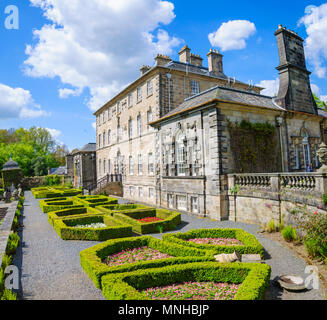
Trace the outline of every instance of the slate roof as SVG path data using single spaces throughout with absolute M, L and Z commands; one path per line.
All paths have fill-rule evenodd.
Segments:
M 6 162 L 3 166 L 3 171 L 16 170 L 20 169 L 18 163 L 14 161 L 10 158 L 8 162 Z
M 67 174 L 67 170 L 66 166 L 63 166 L 61 167 L 50 169 L 50 174 L 53 175 L 65 175 Z
M 194 107 L 199 106 L 211 101 L 218 100 L 226 102 L 238 103 L 253 106 L 265 108 L 278 111 L 284 111 L 286 110 L 274 103 L 274 98 L 266 96 L 245 91 L 238 90 L 230 88 L 220 86 L 216 86 L 199 94 L 194 96 L 187 99 L 179 106 L 167 114 L 161 119 L 166 118 Z
M 89 143 L 84 146 L 83 147 L 83 148 L 79 150 L 80 149 L 76 149 L 73 153 L 72 151 L 72 155 L 80 153 L 91 152 L 96 152 L 96 143 Z
M 318 115 L 323 117 L 327 118 L 327 111 L 323 110 L 318 108 Z

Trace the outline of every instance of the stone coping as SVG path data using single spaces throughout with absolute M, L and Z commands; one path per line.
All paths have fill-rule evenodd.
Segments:
M 230 174 L 226 175 L 230 178 L 237 177 L 246 177 L 250 176 L 257 177 L 275 177 L 290 176 L 288 177 L 297 176 L 301 176 L 320 177 L 327 177 L 327 174 L 325 173 L 311 172 L 293 172 L 289 173 L 253 173 L 235 174 Z
M 16 210 L 18 205 L 18 201 L 15 201 L 9 204 L 1 205 L 1 207 L 6 207 L 8 208 L 6 216 L 0 226 L 0 265 L 1 267 L 3 255 L 6 253 L 6 249 L 9 236 L 12 230 L 12 226 L 15 215 Z

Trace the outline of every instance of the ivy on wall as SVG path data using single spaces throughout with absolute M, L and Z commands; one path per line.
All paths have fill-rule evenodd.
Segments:
M 228 126 L 230 134 L 230 145 L 232 154 L 234 161 L 234 173 L 264 173 L 281 172 L 281 161 L 279 137 L 277 128 L 268 122 L 262 123 L 253 123 L 244 120 L 240 123 L 233 123 L 228 120 Z

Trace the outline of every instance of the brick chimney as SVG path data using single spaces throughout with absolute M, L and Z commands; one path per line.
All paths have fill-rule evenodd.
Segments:
M 155 62 L 157 66 L 164 66 L 171 61 L 172 61 L 170 57 L 165 55 L 160 54 L 157 54 L 156 58 L 155 56 Z
M 151 68 L 152 67 L 148 66 L 143 65 L 140 69 L 140 75 L 142 76 L 143 75 L 151 69 Z
M 190 63 L 191 51 L 191 49 L 186 45 L 180 50 L 179 55 L 179 61 L 183 63 Z
M 298 111 L 313 114 L 317 114 L 317 107 L 311 91 L 310 78 L 311 73 L 307 70 L 303 43 L 303 39 L 298 34 L 279 25 L 279 27 L 275 34 L 277 41 L 280 62 L 278 67 L 276 68 L 279 72 L 280 84 L 278 95 L 276 99 L 277 104 L 288 110 Z
M 223 56 L 218 50 L 210 49 L 210 52 L 207 54 L 208 58 L 208 68 L 210 73 L 214 75 L 223 75 Z

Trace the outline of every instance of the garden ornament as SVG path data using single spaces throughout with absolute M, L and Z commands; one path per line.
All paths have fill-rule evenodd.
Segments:
M 214 256 L 217 262 L 224 263 L 231 263 L 237 261 L 241 261 L 241 257 L 239 253 L 236 251 L 232 254 L 222 254 Z
M 322 164 L 322 166 L 318 171 L 318 173 L 327 173 L 327 147 L 325 143 L 322 143 L 319 148 L 318 152 L 317 153 L 319 160 Z

